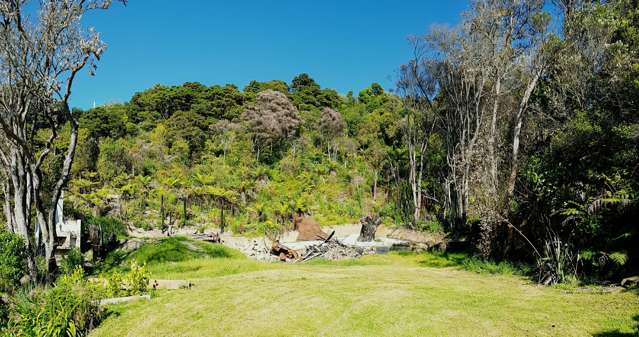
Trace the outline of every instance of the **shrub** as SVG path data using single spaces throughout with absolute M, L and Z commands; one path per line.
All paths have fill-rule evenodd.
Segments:
M 12 301 L 8 324 L 3 334 L 10 336 L 46 336 L 51 337 L 74 336 L 84 336 L 99 323 L 102 316 L 102 311 L 97 302 L 98 297 L 94 287 L 89 284 L 84 277 L 84 271 L 80 268 L 76 268 L 71 274 L 60 277 L 54 287 L 33 289 L 30 293 L 25 292 L 18 294 Z
M 0 230 L 0 293 L 14 290 L 19 284 L 20 279 L 26 274 L 26 250 L 23 240 L 17 235 L 4 230 Z
M 127 235 L 127 226 L 122 222 L 118 220 L 111 217 L 102 217 L 90 217 L 85 220 L 85 223 L 89 226 L 97 226 L 100 228 L 103 239 L 106 240 L 110 237 L 114 237 L 120 240 L 126 239 Z
M 576 277 L 578 258 L 572 251 L 569 245 L 561 241 L 557 236 L 546 241 L 544 245 L 543 256 L 537 259 L 537 273 L 538 281 L 546 285 L 551 284 L 563 283 L 571 280 Z
M 147 293 L 150 278 L 150 274 L 144 265 L 138 265 L 135 261 L 131 262 L 129 271 L 122 273 L 118 271 L 115 271 L 108 276 L 106 284 L 106 296 L 116 297 L 125 296 L 141 295 Z
M 83 256 L 79 249 L 75 248 L 70 250 L 67 254 L 62 260 L 60 266 L 60 270 L 63 274 L 67 275 L 73 273 L 78 267 L 82 268 L 84 260 Z

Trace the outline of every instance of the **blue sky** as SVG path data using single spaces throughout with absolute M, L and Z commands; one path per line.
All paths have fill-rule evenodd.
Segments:
M 84 19 L 84 24 L 96 27 L 109 47 L 99 64 L 97 74 L 93 77 L 83 74 L 76 83 L 71 102 L 73 106 L 88 108 L 95 102 L 99 104 L 128 101 L 133 94 L 157 83 L 172 85 L 190 81 L 197 81 L 207 85 L 232 83 L 242 88 L 253 79 L 261 81 L 280 79 L 289 82 L 297 73 L 306 72 L 324 87 L 336 88 L 341 94 L 352 90 L 356 92 L 376 81 L 392 89 L 397 68 L 411 57 L 411 48 L 406 37 L 425 33 L 433 24 L 456 24 L 469 3 L 465 0 L 313 0 L 238 0 L 230 1 L 208 0 L 130 0 L 126 7 L 116 3 L 109 11 L 89 14 Z

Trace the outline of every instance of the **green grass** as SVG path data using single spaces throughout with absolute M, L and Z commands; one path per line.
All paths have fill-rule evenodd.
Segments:
M 529 274 L 531 270 L 529 266 L 522 264 L 515 264 L 505 261 L 498 262 L 490 261 L 486 261 L 476 257 L 470 256 L 464 253 L 433 253 L 424 255 L 422 260 L 420 260 L 420 265 L 431 267 L 457 267 L 465 270 L 483 274 L 519 275 L 524 276 Z
M 146 259 L 155 278 L 189 279 L 196 285 L 190 290 L 162 291 L 149 302 L 135 302 L 112 307 L 111 315 L 92 333 L 91 337 L 110 336 L 585 336 L 593 335 L 634 336 L 639 318 L 639 296 L 632 292 L 608 293 L 559 289 L 539 286 L 520 276 L 502 275 L 519 272 L 506 266 L 487 267 L 462 255 L 435 255 L 393 254 L 368 256 L 362 259 L 331 262 L 320 260 L 304 264 L 265 264 L 237 257 L 234 251 L 230 258 L 210 258 L 169 262 L 157 262 L 178 253 L 150 253 L 143 248 L 134 256 Z M 192 252 L 181 252 L 179 256 L 189 256 Z M 479 273 L 466 271 L 475 267 Z
M 115 269 L 127 269 L 134 260 L 140 265 L 146 265 L 150 272 L 159 273 L 166 269 L 168 273 L 178 273 L 188 267 L 188 263 L 177 265 L 176 262 L 191 262 L 209 258 L 226 259 L 246 259 L 246 257 L 238 251 L 229 248 L 223 245 L 194 240 L 181 236 L 176 236 L 155 240 L 149 240 L 138 249 L 132 252 L 128 252 L 123 250 L 117 250 L 109 255 L 102 264 L 97 267 L 97 273 L 103 273 Z

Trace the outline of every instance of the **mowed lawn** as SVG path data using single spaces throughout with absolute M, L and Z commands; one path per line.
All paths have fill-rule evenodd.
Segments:
M 428 255 L 402 255 L 392 254 L 334 263 L 320 262 L 308 264 L 267 264 L 236 257 L 199 259 L 180 262 L 164 262 L 148 266 L 156 278 L 190 280 L 195 285 L 189 290 L 159 291 L 151 301 L 137 302 L 111 307 L 107 318 L 91 336 L 376 336 L 635 336 L 639 317 L 639 295 L 635 292 L 602 293 L 596 289 L 565 289 L 537 286 L 524 278 L 515 276 L 480 274 L 451 267 L 434 267 Z

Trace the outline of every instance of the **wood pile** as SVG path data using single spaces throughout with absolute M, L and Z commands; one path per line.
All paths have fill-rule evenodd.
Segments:
M 300 255 L 298 251 L 281 244 L 279 241 L 275 241 L 272 246 L 271 250 L 271 254 L 277 256 L 281 262 L 285 262 L 289 260 L 295 260 L 295 261 L 300 259 Z

